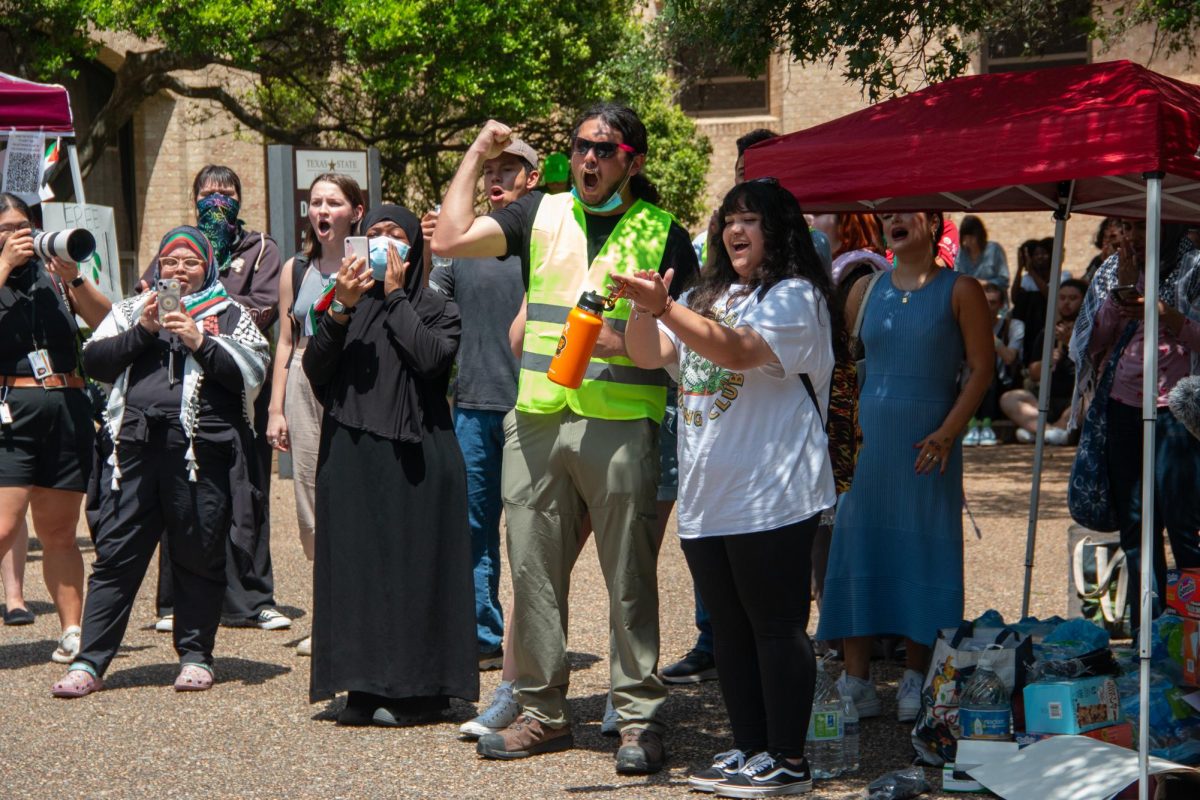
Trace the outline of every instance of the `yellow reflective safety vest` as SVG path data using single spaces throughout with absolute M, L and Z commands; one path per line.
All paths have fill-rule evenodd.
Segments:
M 644 370 L 625 357 L 592 358 L 580 387 L 573 391 L 550 381 L 547 372 L 569 311 L 576 305 L 582 292 L 590 290 L 608 295 L 609 275 L 637 270 L 659 270 L 673 217 L 667 212 L 639 199 L 626 211 L 593 261 L 589 264 L 584 209 L 570 193 L 543 196 L 536 212 L 531 235 L 527 311 L 516 409 L 530 413 L 555 413 L 566 406 L 581 416 L 614 420 L 650 419 L 659 424 L 664 417 L 668 376 L 663 369 Z M 619 332 L 624 332 L 632 305 L 624 298 L 602 317 Z

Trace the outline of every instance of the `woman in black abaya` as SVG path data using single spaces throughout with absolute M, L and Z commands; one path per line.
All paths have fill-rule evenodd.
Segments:
M 423 239 L 418 218 L 406 209 L 388 204 L 368 214 L 362 227 L 372 235 L 372 248 L 387 250 L 387 278 L 375 281 L 364 259 L 345 259 L 328 305 L 303 357 L 303 367 L 324 407 L 316 482 L 313 644 L 310 702 L 317 702 L 348 690 L 348 704 L 337 720 L 342 724 L 397 726 L 436 718 L 454 696 L 471 702 L 478 698 L 477 648 L 464 465 L 445 397 L 461 332 L 456 304 L 422 286 Z M 406 261 L 379 236 L 405 241 L 410 247 Z

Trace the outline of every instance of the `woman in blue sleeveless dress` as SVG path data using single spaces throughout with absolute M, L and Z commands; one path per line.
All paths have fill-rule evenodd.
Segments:
M 892 634 L 906 637 L 907 668 L 898 697 L 898 719 L 911 722 L 919 711 L 921 682 L 938 628 L 960 624 L 963 611 L 962 502 L 962 453 L 959 438 L 990 384 L 994 367 L 994 347 L 985 295 L 976 280 L 936 266 L 934 258 L 943 223 L 940 212 L 880 215 L 887 238 L 896 256 L 896 268 L 879 279 L 868 297 L 860 336 L 866 353 L 866 380 L 860 395 L 860 421 L 864 439 L 850 491 L 842 497 L 836 518 L 817 639 L 826 641 L 844 638 L 845 670 L 838 687 L 853 698 L 862 718 L 880 714 L 880 698 L 868 678 L 873 636 Z M 847 319 L 854 320 L 868 283 L 864 278 L 852 293 Z M 964 358 L 970 377 L 958 388 Z

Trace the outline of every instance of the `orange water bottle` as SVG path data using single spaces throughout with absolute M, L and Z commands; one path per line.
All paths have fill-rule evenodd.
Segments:
M 581 385 L 603 324 L 602 314 L 606 306 L 606 298 L 598 293 L 585 291 L 581 296 L 576 307 L 571 309 L 560 335 L 555 354 L 548 369 L 547 375 L 552 382 L 571 389 L 577 389 Z

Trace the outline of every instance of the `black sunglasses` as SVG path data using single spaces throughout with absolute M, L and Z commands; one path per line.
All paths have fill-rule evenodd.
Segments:
M 593 151 L 598 159 L 604 160 L 612 158 L 619 149 L 632 155 L 637 151 L 631 146 L 623 143 L 611 142 L 599 142 L 586 139 L 577 136 L 573 143 L 573 154 L 581 157 L 586 156 L 589 150 Z

